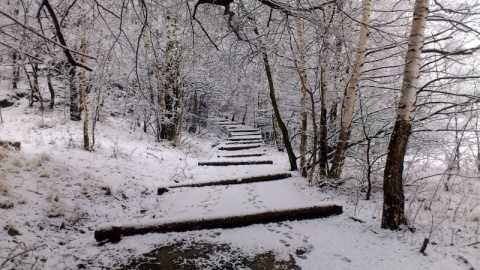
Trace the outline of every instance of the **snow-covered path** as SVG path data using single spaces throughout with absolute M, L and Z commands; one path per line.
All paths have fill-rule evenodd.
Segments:
M 156 143 L 141 132 L 131 132 L 122 118 L 111 118 L 99 127 L 98 146 L 94 152 L 81 150 L 82 127 L 77 123 L 65 122 L 54 113 L 47 112 L 42 120 L 26 105 L 14 110 L 2 111 L 5 121 L 2 127 L 2 139 L 22 142 L 22 151 L 0 152 L 0 173 L 6 181 L 0 180 L 1 202 L 14 204 L 13 208 L 0 209 L 0 228 L 5 228 L 0 235 L 0 264 L 4 262 L 7 268 L 17 265 L 16 269 L 34 263 L 33 269 L 112 269 L 126 265 L 133 258 L 144 258 L 146 254 L 163 246 L 171 246 L 177 243 L 202 243 L 225 244 L 247 256 L 271 252 L 280 260 L 294 259 L 296 264 L 303 269 L 461 269 L 480 268 L 480 257 L 475 246 L 428 245 L 426 257 L 417 252 L 424 237 L 422 233 L 382 231 L 379 227 L 381 196 L 375 193 L 371 201 L 364 201 L 355 193 L 357 189 L 345 187 L 331 191 L 308 186 L 306 180 L 290 171 L 286 154 L 263 144 L 257 135 L 248 134 L 240 139 L 231 138 L 211 149 L 214 139 L 190 138 L 181 149 L 171 147 L 166 143 Z M 103 224 L 112 222 L 141 224 L 157 221 L 247 213 L 272 209 L 332 203 L 342 204 L 344 214 L 327 218 L 254 225 L 240 228 L 204 230 L 123 237 L 122 242 L 99 245 L 94 238 L 94 230 Z M 175 188 L 160 196 L 155 193 L 159 186 L 228 179 L 240 179 L 250 176 L 274 173 L 292 173 L 292 177 L 276 181 L 234 185 L 187 188 Z M 198 161 L 212 161 L 242 160 L 271 160 L 273 164 L 240 166 L 198 166 Z M 233 151 L 219 151 L 219 145 L 260 144 L 257 148 Z M 14 263 L 4 261 L 16 247 L 19 253 L 25 249 L 35 248 Z M 222 260 L 232 258 L 221 253 L 208 256 L 211 266 Z M 229 157 L 249 153 L 254 157 Z M 200 267 L 197 269 L 223 269 L 220 267 Z M 364 223 L 355 222 L 350 216 L 362 219 Z M 18 231 L 19 235 L 12 235 L 12 228 Z M 19 114 L 18 110 L 25 110 L 27 114 Z M 234 134 L 243 134 L 253 131 L 238 132 Z
M 195 242 L 210 242 L 227 243 L 249 254 L 256 254 L 271 250 L 275 251 L 280 259 L 287 259 L 292 255 L 301 269 L 457 269 L 459 264 L 437 252 L 432 256 L 421 256 L 416 246 L 407 246 L 408 237 L 403 233 L 396 234 L 389 231 L 380 230 L 377 225 L 370 222 L 360 223 L 349 218 L 349 213 L 361 211 L 348 207 L 344 214 L 323 219 L 284 222 L 230 229 L 220 229 L 156 235 L 126 237 L 119 245 L 127 247 L 138 242 L 167 241 L 173 237 L 187 238 Z M 330 193 L 322 193 L 307 186 L 303 178 L 296 176 L 290 178 L 268 182 L 220 186 L 174 188 L 158 198 L 158 217 L 164 220 L 173 219 L 186 219 L 247 213 L 254 211 L 296 207 L 335 201 Z M 237 160 L 274 160 L 272 165 L 227 166 L 223 167 L 209 166 L 198 166 L 190 172 L 197 177 L 195 181 L 208 181 L 288 171 L 288 164 L 284 155 L 271 147 L 262 144 L 260 148 L 235 151 L 235 154 L 264 153 L 261 157 L 234 158 Z M 224 160 L 225 151 L 217 150 L 212 152 L 211 160 Z M 378 219 L 379 212 L 367 213 Z

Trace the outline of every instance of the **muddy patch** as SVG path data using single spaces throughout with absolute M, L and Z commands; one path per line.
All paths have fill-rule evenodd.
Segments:
M 288 260 L 278 260 L 272 251 L 254 255 L 248 255 L 226 244 L 210 243 L 191 243 L 181 242 L 174 244 L 160 247 L 142 256 L 121 267 L 121 269 L 140 270 L 162 269 L 195 270 L 200 269 L 223 270 L 250 269 L 254 270 L 267 269 L 301 269 L 297 264 L 292 254 Z

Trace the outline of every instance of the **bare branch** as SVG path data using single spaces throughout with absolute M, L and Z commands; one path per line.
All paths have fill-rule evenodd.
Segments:
M 45 6 L 51 17 L 56 31 L 57 33 L 57 37 L 59 41 L 64 47 L 64 52 L 68 60 L 68 61 L 71 65 L 81 67 L 87 70 L 92 71 L 92 69 L 87 66 L 80 63 L 75 60 L 71 53 L 71 50 L 69 50 L 60 27 L 57 17 L 53 9 L 48 0 L 44 0 L 41 7 Z M 87 55 L 83 54 L 82 55 L 87 57 Z
M 0 13 L 13 21 L 17 24 L 33 33 L 38 36 L 49 42 L 54 44 L 60 47 L 65 51 L 70 53 L 70 52 L 83 56 L 87 57 L 91 59 L 96 59 L 95 57 L 88 55 L 82 53 L 71 49 L 66 46 L 59 43 L 53 40 L 52 40 L 45 36 L 40 33 L 34 29 L 24 24 L 12 17 L 4 11 L 0 10 Z M 91 71 L 91 69 L 90 68 L 86 68 L 86 69 Z

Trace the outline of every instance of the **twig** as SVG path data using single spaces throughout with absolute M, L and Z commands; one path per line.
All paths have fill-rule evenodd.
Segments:
M 92 59 L 96 59 L 95 57 L 88 55 L 86 55 L 82 53 L 71 49 L 39 33 L 34 29 L 28 26 L 23 24 L 19 21 L 12 17 L 6 13 L 4 11 L 0 10 L 0 14 L 1 14 L 14 21 L 15 23 L 28 30 L 42 38 L 49 42 L 50 42 L 66 50 L 79 55 L 87 57 Z
M 13 255 L 10 254 L 0 266 L 1 267 L 2 267 L 8 262 L 12 260 L 17 257 L 34 250 L 42 247 L 46 247 L 48 245 L 44 244 L 43 245 L 37 246 L 35 248 L 35 246 L 29 249 L 25 249 L 25 250 L 17 254 Z M 13 253 L 13 252 L 15 249 L 11 252 Z
M 43 194 L 33 190 L 28 189 L 26 190 L 34 193 L 38 195 L 43 195 Z
M 351 219 L 357 222 L 361 223 L 365 223 L 366 222 L 362 220 L 353 216 L 349 216 L 349 219 Z
M 480 244 L 480 241 L 476 242 L 463 246 L 465 247 L 472 246 L 479 244 Z
M 152 157 L 159 158 L 153 154 L 152 154 L 148 152 L 147 153 L 147 159 L 149 155 L 154 156 Z

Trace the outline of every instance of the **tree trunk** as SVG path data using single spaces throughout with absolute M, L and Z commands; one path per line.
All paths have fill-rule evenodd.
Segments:
M 87 79 L 86 70 L 82 68 L 81 75 L 81 95 L 83 106 L 84 119 L 83 128 L 83 134 L 84 150 L 90 150 L 89 131 L 89 116 L 87 92 Z M 81 45 L 82 49 L 82 53 L 86 55 L 88 51 L 87 48 L 88 46 L 86 37 L 86 33 L 84 31 L 82 38 L 82 43 Z M 85 55 L 81 57 L 81 62 L 85 65 L 87 60 Z M 84 17 L 84 26 L 86 26 L 86 17 Z
M 349 81 L 345 94 L 342 105 L 341 125 L 335 154 L 332 162 L 331 177 L 337 179 L 340 177 L 343 169 L 347 145 L 351 131 L 351 127 L 357 98 L 356 94 L 358 87 L 358 81 L 364 69 L 365 56 L 367 47 L 367 43 L 368 25 L 370 20 L 371 6 L 370 0 L 363 0 L 362 5 L 362 23 L 360 27 L 358 46 L 355 59 L 353 73 Z
M 295 18 L 296 26 L 296 32 L 298 40 L 298 60 L 297 69 L 301 82 L 301 99 L 300 103 L 301 109 L 301 116 L 300 139 L 300 169 L 303 177 L 307 177 L 306 159 L 307 141 L 307 128 L 308 124 L 307 109 L 307 74 L 306 70 L 305 49 L 305 43 L 303 34 L 304 26 L 301 18 L 297 17 Z M 300 0 L 297 0 L 297 6 L 300 6 Z M 313 115 L 316 112 L 312 112 Z M 313 100 L 310 102 L 314 102 Z
M 69 65 L 69 77 L 70 99 L 70 120 L 75 121 L 80 121 L 81 119 L 81 113 L 79 103 L 79 95 L 77 86 L 76 81 L 76 67 L 72 65 Z
M 396 121 L 394 127 L 390 140 L 384 175 L 384 197 L 381 227 L 385 229 L 397 230 L 401 224 L 406 224 L 404 212 L 404 202 L 403 181 L 402 177 L 403 171 L 404 159 L 412 125 L 415 114 L 415 104 L 417 96 L 418 80 L 420 73 L 421 52 L 424 42 L 424 37 L 426 21 L 429 11 L 429 0 L 416 0 L 414 5 L 413 18 L 404 69 L 400 100 L 398 105 Z
M 290 164 L 290 170 L 294 171 L 298 170 L 295 153 L 294 153 L 291 145 L 287 128 L 282 119 L 280 113 L 276 100 L 275 91 L 274 85 L 267 54 L 264 50 L 262 53 L 264 65 L 265 70 L 268 82 L 269 90 L 269 94 L 271 102 L 274 112 L 276 121 L 280 130 L 281 131 L 284 145 L 287 152 Z
M 18 63 L 19 58 L 17 52 L 13 52 L 12 57 L 13 66 L 12 77 L 12 88 L 14 89 L 18 89 L 18 85 L 19 79 L 20 69 Z
M 39 77 L 38 70 L 39 70 L 38 66 L 38 62 L 36 62 L 31 65 L 32 66 L 33 76 L 33 85 L 34 89 L 33 90 L 38 96 L 38 98 L 40 102 L 40 108 L 43 112 L 44 108 L 44 104 L 42 95 L 40 91 L 39 81 Z
M 52 78 L 51 72 L 49 68 L 47 76 L 47 83 L 50 94 L 50 103 L 49 107 L 50 109 L 54 109 L 55 103 L 55 93 L 52 82 L 51 78 Z
M 327 142 L 328 138 L 327 119 L 327 90 L 328 68 L 326 59 L 325 55 L 328 50 L 324 50 L 323 57 L 323 61 L 321 69 L 321 82 L 320 97 L 321 101 L 320 108 L 320 125 L 319 129 L 320 137 L 319 141 L 320 141 L 319 165 L 319 169 L 320 181 L 327 177 L 328 173 L 328 148 Z

